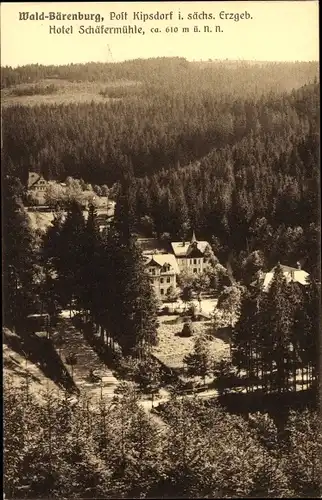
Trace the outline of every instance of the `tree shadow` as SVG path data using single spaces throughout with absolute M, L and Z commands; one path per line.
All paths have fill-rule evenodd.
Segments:
M 29 378 L 30 379 L 34 382 L 41 384 L 41 380 L 36 376 L 28 371 L 28 368 L 24 369 L 23 370 L 23 365 L 21 365 L 18 361 L 14 361 L 11 359 L 4 359 L 3 364 L 4 367 L 10 369 L 13 374 L 20 377 L 25 379 Z
M 316 391 L 310 389 L 302 391 L 293 392 L 289 392 L 281 394 L 268 394 L 259 389 L 251 393 L 232 393 L 219 396 L 217 400 L 219 404 L 231 413 L 246 416 L 250 413 L 258 412 L 267 413 L 272 417 L 279 429 L 284 429 L 286 421 L 291 410 L 302 410 L 306 408 L 317 408 L 317 396 Z
M 40 338 L 35 335 L 30 335 L 22 337 L 17 335 L 13 336 L 4 335 L 4 342 L 15 352 L 37 366 L 43 373 L 45 377 L 49 378 L 59 387 L 71 393 L 79 393 L 79 391 L 61 359 L 57 353 L 50 339 Z
M 209 329 L 214 337 L 219 339 L 225 342 L 226 343 L 230 343 L 232 334 L 232 328 L 231 326 L 227 326 L 225 327 L 219 328 L 215 330 L 212 328 Z
M 117 353 L 98 336 L 93 333 L 93 329 L 91 324 L 87 323 L 80 326 L 78 325 L 80 328 L 86 341 L 97 355 L 101 363 L 105 365 L 112 370 L 116 370 L 118 365 L 117 362 Z

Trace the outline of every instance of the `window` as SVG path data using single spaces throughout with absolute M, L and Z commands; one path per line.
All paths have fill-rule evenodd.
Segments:
M 160 278 L 160 283 L 163 283 L 164 282 L 164 278 Z
M 162 287 L 160 290 L 161 295 L 164 295 L 164 290 Z
M 193 259 L 193 264 L 196 265 L 197 263 L 197 259 Z
M 167 283 L 170 283 L 171 279 L 170 277 L 167 277 Z
M 152 270 L 152 275 L 155 275 L 156 273 L 156 272 L 155 268 L 152 268 L 151 272 Z
M 194 268 L 193 271 L 193 273 L 197 273 L 197 268 Z

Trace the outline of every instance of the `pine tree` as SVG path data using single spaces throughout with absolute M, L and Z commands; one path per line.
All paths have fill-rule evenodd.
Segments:
M 244 294 L 241 304 L 241 311 L 239 319 L 232 331 L 231 348 L 232 362 L 240 374 L 244 373 L 246 376 L 246 385 L 247 389 L 252 388 L 254 381 L 258 385 L 261 381 L 265 388 L 266 381 L 263 373 L 260 381 L 260 376 L 259 369 L 261 364 L 264 372 L 262 347 L 259 342 L 260 326 L 260 309 L 261 293 L 259 289 L 255 290 Z
M 184 241 L 187 239 L 190 230 L 191 224 L 189 218 L 189 214 L 182 186 L 178 181 L 173 189 L 173 196 L 171 196 L 169 200 L 169 204 L 171 220 L 171 233 L 174 238 L 178 238 L 178 237 Z
M 102 289 L 103 283 L 101 279 L 101 268 L 100 263 L 102 247 L 102 243 L 97 222 L 97 213 L 93 204 L 90 204 L 86 223 L 84 231 L 83 265 L 81 270 L 83 282 L 87 284 L 83 290 L 82 299 L 83 308 L 89 311 L 92 316 L 96 314 L 96 306 L 97 296 L 102 293 Z
M 134 232 L 135 222 L 135 182 L 131 168 L 127 171 L 124 165 L 122 179 L 119 185 L 115 208 L 114 219 L 114 226 L 120 237 L 122 237 L 125 243 L 128 242 L 131 236 Z
M 140 389 L 144 392 L 151 394 L 152 402 L 152 408 L 153 404 L 154 397 L 158 392 L 160 387 L 161 379 L 161 371 L 159 363 L 151 357 L 147 357 L 142 359 L 138 365 L 134 379 L 138 384 Z
M 217 307 L 224 312 L 226 318 L 228 323 L 233 326 L 238 318 L 240 313 L 240 307 L 244 288 L 238 284 L 234 284 L 229 287 L 225 287 L 218 299 Z
M 293 333 L 294 337 L 294 341 L 301 366 L 302 378 L 302 386 L 305 372 L 306 372 L 308 388 L 311 384 L 316 385 L 318 376 L 319 354 L 319 332 L 320 328 L 318 311 L 320 302 L 320 294 L 318 286 L 314 280 L 310 280 L 308 284 L 303 291 L 303 300 L 296 313 Z
M 5 176 L 3 188 L 3 238 L 4 242 L 3 249 L 3 269 L 4 303 L 4 324 L 10 327 L 21 327 L 27 314 L 31 311 L 33 300 L 33 289 L 34 267 L 36 263 L 36 255 L 34 245 L 34 240 L 27 216 L 21 201 L 22 189 L 20 182 L 15 179 Z
M 54 215 L 51 227 L 50 225 L 43 237 L 41 251 L 41 261 L 45 276 L 45 281 L 42 292 L 44 297 L 44 300 L 47 305 L 48 311 L 51 315 L 55 316 L 57 312 L 57 306 L 62 304 L 62 289 L 63 285 L 59 279 L 57 274 L 61 260 L 64 259 L 64 249 L 62 246 L 61 235 L 61 231 L 63 223 L 63 214 L 59 212 Z
M 292 292 L 292 288 L 288 286 L 284 277 L 282 268 L 279 264 L 275 270 L 273 279 L 266 296 L 266 300 L 263 301 L 262 320 L 260 328 L 261 340 L 263 355 L 263 361 L 267 363 L 271 362 L 270 379 L 271 388 L 276 390 L 280 393 L 290 389 L 289 378 L 290 372 L 293 372 L 292 365 L 291 343 L 292 337 L 292 331 L 294 323 L 295 307 L 297 298 Z
M 87 284 L 83 282 L 82 269 L 86 258 L 84 254 L 84 240 L 85 222 L 81 207 L 77 202 L 72 202 L 69 207 L 66 217 L 61 229 L 60 236 L 60 249 L 64 249 L 61 254 L 57 263 L 57 272 L 64 304 L 72 307 L 73 300 L 76 301 L 75 306 L 81 307 L 83 291 Z
M 139 354 L 150 348 L 157 340 L 157 323 L 156 319 L 157 307 L 155 296 L 145 267 L 143 255 L 132 234 L 133 225 L 131 198 L 131 184 L 124 184 L 116 205 L 116 209 L 113 224 L 108 234 L 108 243 L 111 260 L 110 264 L 113 270 L 113 279 L 110 283 L 112 295 L 115 301 L 115 307 L 110 319 L 111 327 L 115 333 L 125 355 L 137 350 Z
M 198 336 L 194 341 L 194 345 L 193 352 L 188 354 L 183 361 L 186 363 L 187 367 L 188 374 L 194 376 L 201 376 L 203 379 L 205 385 L 206 383 L 206 376 L 212 372 L 213 368 L 213 359 L 211 355 L 209 342 L 206 338 L 202 336 Z
M 120 343 L 125 354 L 136 350 L 139 354 L 157 343 L 157 312 L 156 301 L 149 277 L 146 272 L 142 254 L 135 241 L 131 239 L 127 247 L 115 250 L 120 253 L 117 263 L 118 265 L 118 279 L 117 288 L 119 292 L 118 297 L 120 301 L 119 335 Z

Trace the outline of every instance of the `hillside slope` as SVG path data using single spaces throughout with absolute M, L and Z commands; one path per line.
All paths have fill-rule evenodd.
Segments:
M 41 397 L 41 393 L 48 390 L 57 392 L 58 393 L 63 393 L 62 388 L 57 385 L 48 377 L 44 373 L 40 367 L 39 363 L 36 363 L 30 360 L 28 355 L 26 356 L 23 355 L 23 349 L 18 350 L 13 348 L 14 343 L 19 343 L 19 337 L 11 332 L 7 329 L 4 329 L 3 358 L 3 374 L 5 383 L 10 381 L 14 386 L 20 387 L 19 386 L 29 387 L 29 391 L 37 397 Z

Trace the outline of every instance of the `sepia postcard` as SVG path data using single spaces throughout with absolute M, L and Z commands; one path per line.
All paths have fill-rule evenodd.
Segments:
M 4 497 L 8 499 L 46 499 L 322 498 L 321 310 L 319 5 L 317 1 L 256 1 L 50 2 L 1 3 L 1 133 L 4 446 Z

